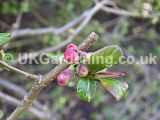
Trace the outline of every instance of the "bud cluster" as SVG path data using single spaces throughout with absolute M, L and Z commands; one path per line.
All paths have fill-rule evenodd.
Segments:
M 79 51 L 77 46 L 74 44 L 69 44 L 67 47 L 66 51 L 64 53 L 64 59 L 71 64 L 75 65 L 77 67 L 76 71 L 78 76 L 81 77 L 86 77 L 88 74 L 89 70 L 87 66 L 83 64 L 80 64 L 80 55 L 86 58 L 87 54 L 86 52 Z M 57 81 L 59 85 L 66 85 L 73 76 L 73 69 L 69 68 L 66 69 L 59 74 L 57 78 Z

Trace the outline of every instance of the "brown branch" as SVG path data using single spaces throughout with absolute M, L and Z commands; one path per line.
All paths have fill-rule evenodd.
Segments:
M 4 66 L 5 67 L 14 72 L 24 76 L 24 77 L 34 80 L 35 80 L 39 77 L 36 75 L 34 75 L 23 71 L 12 66 L 11 66 L 8 64 L 0 60 L 0 65 Z
M 57 76 L 60 72 L 70 66 L 68 65 L 70 64 L 68 64 L 63 61 L 62 64 L 61 64 L 57 66 L 53 69 L 50 72 L 39 79 L 39 82 L 35 82 L 34 86 L 32 86 L 32 87 L 28 94 L 24 97 L 22 101 L 17 107 L 14 111 L 7 119 L 8 120 L 17 120 L 19 115 L 24 111 L 28 109 L 28 108 L 32 103 L 34 99 L 36 99 L 39 94 L 43 88 L 49 85 L 52 81 L 53 80 L 55 80 Z M 84 41 L 78 48 L 80 49 L 78 50 L 82 50 L 84 51 L 88 49 L 89 47 L 93 45 L 98 38 L 98 35 L 96 33 L 92 32 Z

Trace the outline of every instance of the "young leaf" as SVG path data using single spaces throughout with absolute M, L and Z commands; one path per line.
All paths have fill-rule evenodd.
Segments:
M 122 82 L 112 78 L 101 78 L 100 80 L 105 88 L 118 100 L 121 98 L 124 93 L 128 88 L 128 84 L 126 82 Z
M 10 41 L 11 37 L 11 34 L 9 33 L 0 33 L 0 47 L 1 47 L 6 44 L 6 43 Z
M 97 72 L 99 73 L 95 73 L 92 77 L 96 78 L 94 79 L 107 78 L 117 78 L 125 76 L 125 73 L 119 72 Z
M 88 66 L 90 70 L 91 73 L 95 73 L 105 68 L 110 67 L 114 64 L 118 64 L 120 61 L 123 54 L 122 53 L 121 49 L 117 46 L 113 45 L 113 46 L 104 47 L 104 48 L 99 50 L 92 54 L 88 61 Z
M 90 78 L 86 77 L 82 78 L 80 78 L 77 85 L 77 92 L 81 99 L 83 99 L 85 101 L 90 102 L 91 100 L 94 96 L 96 92 L 96 81 Z

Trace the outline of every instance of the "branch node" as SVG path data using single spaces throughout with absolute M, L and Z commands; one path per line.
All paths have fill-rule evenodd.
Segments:
M 40 74 L 39 74 L 37 79 L 35 83 L 38 88 L 39 88 L 43 87 L 42 88 L 47 86 L 44 84 L 43 83 L 43 76 Z

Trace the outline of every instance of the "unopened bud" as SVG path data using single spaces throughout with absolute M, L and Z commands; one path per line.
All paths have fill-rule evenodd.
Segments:
M 70 49 L 76 51 L 74 52 L 78 52 L 78 47 L 74 44 L 71 43 L 67 45 L 67 49 Z
M 78 66 L 77 73 L 79 77 L 83 77 L 87 76 L 89 71 L 87 66 L 83 64 L 81 64 Z
M 78 64 L 79 60 L 79 56 L 77 52 L 76 52 L 71 49 L 67 49 L 64 54 L 64 57 L 67 62 L 74 64 Z
M 70 79 L 71 79 L 73 75 L 73 71 L 70 69 L 66 69 L 60 73 L 57 77 L 57 81 L 59 85 L 66 85 Z

